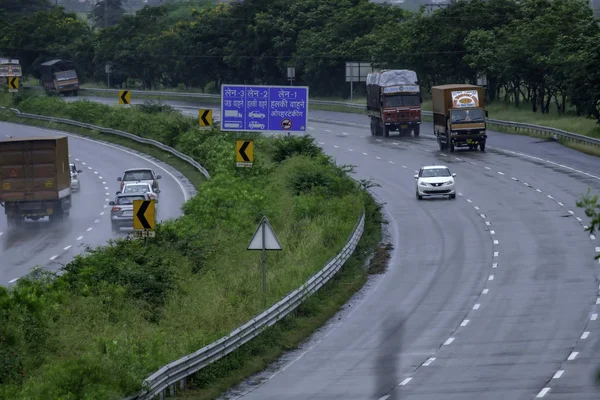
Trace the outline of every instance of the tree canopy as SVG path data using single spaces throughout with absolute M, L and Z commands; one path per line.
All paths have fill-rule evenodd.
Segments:
M 561 114 L 572 107 L 577 114 L 600 120 L 600 29 L 586 0 L 459 0 L 430 14 L 423 11 L 412 13 L 394 6 L 371 3 L 367 0 L 251 0 L 215 5 L 208 1 L 143 8 L 134 15 L 122 15 L 122 0 L 102 0 L 92 14 L 98 29 L 91 31 L 72 14 L 56 9 L 26 14 L 12 24 L 0 26 L 0 50 L 4 55 L 23 57 L 24 70 L 36 75 L 38 60 L 49 57 L 66 57 L 76 62 L 84 79 L 105 81 L 104 64 L 111 63 L 115 85 L 124 81 L 145 88 L 169 86 L 199 87 L 212 92 L 223 82 L 266 84 L 287 84 L 286 70 L 289 65 L 296 68 L 296 84 L 309 85 L 314 96 L 340 96 L 349 92 L 345 80 L 344 65 L 346 61 L 367 61 L 381 68 L 406 68 L 416 70 L 425 89 L 439 83 L 476 82 L 477 76 L 487 76 L 490 98 L 513 103 L 527 102 L 534 112 L 548 113 L 552 103 Z M 104 1 L 115 10 L 104 28 Z M 0 15 L 6 14 L 8 7 L 0 0 Z

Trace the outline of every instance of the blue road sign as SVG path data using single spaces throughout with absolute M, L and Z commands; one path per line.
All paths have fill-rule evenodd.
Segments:
M 285 86 L 231 85 L 225 84 L 221 86 L 221 131 L 268 131 L 303 132 L 307 131 L 308 95 L 308 87 Z

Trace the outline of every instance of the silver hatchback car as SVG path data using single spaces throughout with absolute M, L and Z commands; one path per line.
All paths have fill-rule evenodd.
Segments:
M 118 233 L 122 227 L 133 229 L 133 201 L 136 200 L 152 200 L 151 199 L 148 193 L 127 193 L 125 194 L 121 193 L 116 196 L 115 200 L 109 203 L 112 207 L 110 215 L 112 231 Z

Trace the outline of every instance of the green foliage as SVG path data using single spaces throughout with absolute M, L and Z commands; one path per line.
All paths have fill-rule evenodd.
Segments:
M 108 27 L 113 26 L 119 22 L 125 13 L 122 0 L 99 0 L 94 6 L 88 17 L 96 27 Z
M 587 190 L 589 191 L 578 200 L 576 204 L 579 208 L 583 208 L 587 217 L 591 219 L 589 226 L 587 230 L 593 235 L 600 227 L 600 203 L 598 203 L 598 195 L 592 195 L 590 189 Z M 594 258 L 596 259 L 600 259 L 600 253 Z
M 332 164 L 310 137 L 267 138 L 255 133 L 242 136 L 255 140 L 255 168 L 241 171 L 235 167 L 234 144 L 241 134 L 198 130 L 196 120 L 155 105 L 126 109 L 84 101 L 66 103 L 57 98 L 30 96 L 19 101 L 21 111 L 63 117 L 125 130 L 159 140 L 169 141 L 206 166 L 213 177 L 201 185 L 197 195 L 183 205 L 183 217 L 157 225 L 156 237 L 145 241 L 120 239 L 86 252 L 66 265 L 60 276 L 40 271 L 21 279 L 12 290 L 0 288 L 0 397 L 18 400 L 54 398 L 69 399 L 96 399 L 121 398 L 139 390 L 142 380 L 161 366 L 218 339 L 263 310 L 259 255 L 245 250 L 248 242 L 262 216 L 268 216 L 285 250 L 268 256 L 267 300 L 269 306 L 303 283 L 342 248 L 368 198 L 363 190 L 344 173 L 346 169 Z M 257 345 L 252 355 L 263 348 Z
M 107 28 L 92 32 L 72 15 L 56 9 L 24 16 L 14 24 L 0 27 L 0 51 L 21 58 L 26 72 L 36 75 L 40 60 L 51 56 L 74 59 L 83 79 L 105 82 L 104 64 L 112 63 L 111 84 L 144 89 L 167 87 L 185 90 L 195 86 L 213 94 L 224 81 L 263 84 L 286 84 L 286 67 L 296 67 L 296 84 L 308 85 L 313 96 L 347 96 L 347 85 L 344 79 L 344 63 L 349 60 L 369 61 L 380 68 L 408 68 L 416 70 L 423 89 L 438 84 L 461 82 L 475 82 L 478 75 L 486 74 L 489 100 L 499 99 L 517 105 L 526 102 L 533 112 L 549 113 L 551 103 L 560 115 L 572 111 L 579 116 L 588 116 L 600 122 L 600 85 L 596 84 L 600 76 L 600 29 L 586 0 L 459 0 L 430 14 L 423 12 L 410 13 L 398 7 L 373 3 L 367 0 L 261 0 L 214 4 L 207 0 L 198 2 L 171 2 L 159 7 L 145 7 L 128 17 L 118 12 Z M 97 18 L 104 19 L 104 2 L 100 1 L 94 12 Z M 120 0 L 107 0 L 111 9 L 120 10 Z M 364 92 L 364 85 L 354 85 L 354 91 Z

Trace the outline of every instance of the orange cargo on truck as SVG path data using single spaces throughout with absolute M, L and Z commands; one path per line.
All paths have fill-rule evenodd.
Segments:
M 49 137 L 21 138 L 0 141 L 0 204 L 4 207 L 9 226 L 21 224 L 25 218 L 36 220 L 47 216 L 52 220 L 60 220 L 68 216 L 71 205 L 71 182 L 69 160 L 68 138 L 64 136 Z

